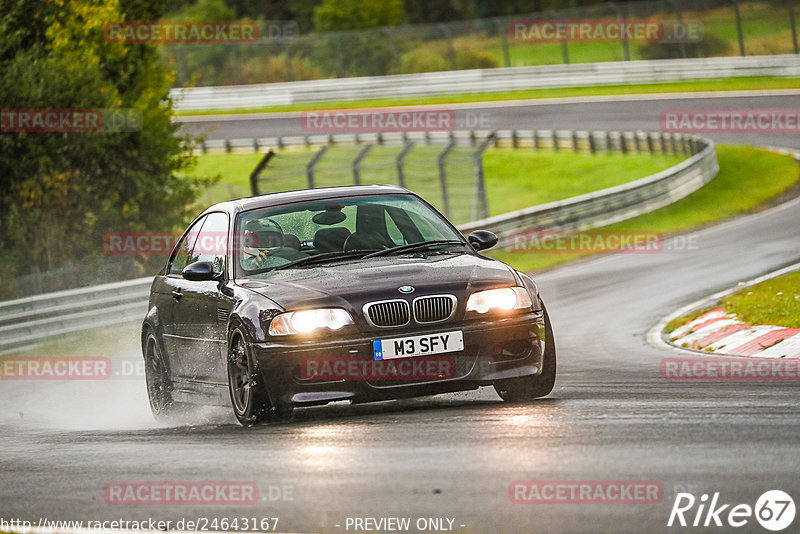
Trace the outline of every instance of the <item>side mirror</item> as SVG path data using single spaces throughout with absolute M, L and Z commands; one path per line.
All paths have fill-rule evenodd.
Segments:
M 214 267 L 212 263 L 207 261 L 198 261 L 187 266 L 183 269 L 182 274 L 183 278 L 192 281 L 206 281 L 218 279 L 218 275 L 214 271 Z
M 478 251 L 488 249 L 496 245 L 498 241 L 497 235 L 490 231 L 486 230 L 474 230 L 467 238 L 469 243 Z

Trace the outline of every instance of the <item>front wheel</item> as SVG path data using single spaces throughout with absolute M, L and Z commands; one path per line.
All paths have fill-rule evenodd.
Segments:
M 556 374 L 556 349 L 550 319 L 542 301 L 545 327 L 544 352 L 543 358 L 542 371 L 539 375 L 513 378 L 500 381 L 494 384 L 495 390 L 504 401 L 511 402 L 520 402 L 534 399 L 548 395 L 553 390 Z
M 263 379 L 245 339 L 244 333 L 238 328 L 231 333 L 228 355 L 228 372 L 229 390 L 234 413 L 239 423 L 245 426 L 251 426 L 267 420 L 285 420 L 291 417 L 292 406 L 277 409 L 271 405 Z

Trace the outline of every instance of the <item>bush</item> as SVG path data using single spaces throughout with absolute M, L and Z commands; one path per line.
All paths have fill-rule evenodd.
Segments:
M 693 43 L 685 43 L 684 48 L 686 53 L 686 57 L 692 58 L 699 57 L 708 57 L 729 55 L 730 50 L 730 46 L 727 42 L 712 34 L 706 34 L 701 41 Z M 671 59 L 683 57 L 680 43 L 663 43 L 655 42 L 642 45 L 638 50 L 642 59 Z
M 421 48 L 405 54 L 404 54 L 401 60 L 401 69 L 402 73 L 414 73 L 433 72 L 450 70 L 451 66 L 449 60 L 441 53 L 435 50 L 428 48 Z
M 456 62 L 459 69 L 474 69 L 495 68 L 499 66 L 499 63 L 496 57 L 492 54 L 485 51 L 468 48 L 467 48 L 456 51 Z

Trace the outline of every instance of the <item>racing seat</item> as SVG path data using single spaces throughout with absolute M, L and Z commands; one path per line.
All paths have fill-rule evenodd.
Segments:
M 349 229 L 342 227 L 337 227 L 333 228 L 322 228 L 316 231 L 313 240 L 313 244 L 314 248 L 321 252 L 327 252 L 340 251 L 344 250 L 344 245 L 350 234 Z

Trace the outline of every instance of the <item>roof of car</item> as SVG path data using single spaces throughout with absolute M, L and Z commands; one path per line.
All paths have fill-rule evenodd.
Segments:
M 386 194 L 406 194 L 411 193 L 408 189 L 393 185 L 365 185 L 361 186 L 350 186 L 300 190 L 267 194 L 258 196 L 238 199 L 219 203 L 208 208 L 203 212 L 218 211 L 225 211 L 231 213 L 235 213 L 263 207 L 276 206 L 288 203 L 367 195 Z

